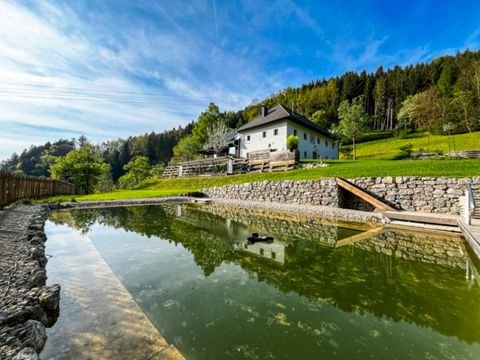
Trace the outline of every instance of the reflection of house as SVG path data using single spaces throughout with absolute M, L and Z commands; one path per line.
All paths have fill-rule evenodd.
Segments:
M 268 259 L 273 260 L 283 265 L 285 261 L 285 247 L 283 244 L 275 242 L 269 243 L 265 242 L 251 243 L 248 241 L 243 241 L 236 244 L 234 249 L 248 252 L 258 256 L 261 256 Z
M 298 149 L 299 151 L 300 159 L 314 159 L 318 158 L 327 159 L 338 159 L 338 147 L 331 133 L 317 125 L 304 116 L 293 111 L 281 105 L 277 105 L 271 108 L 262 107 L 262 114 L 238 129 L 240 140 L 237 156 L 247 158 L 249 153 L 262 150 L 279 151 L 283 151 L 287 150 L 287 138 L 291 135 L 296 135 L 299 139 Z

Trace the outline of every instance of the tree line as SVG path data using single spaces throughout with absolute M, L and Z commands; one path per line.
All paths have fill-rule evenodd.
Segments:
M 434 133 L 450 134 L 478 130 L 480 126 L 480 51 L 473 52 L 468 50 L 453 56 L 444 56 L 429 62 L 384 70 L 382 66 L 373 72 L 347 72 L 340 76 L 314 81 L 297 88 L 286 88 L 262 101 L 253 100 L 251 104 L 239 111 L 222 111 L 212 102 L 198 117 L 196 121 L 187 125 L 158 133 L 152 132 L 143 135 L 109 141 L 93 146 L 84 136 L 77 139 L 62 139 L 26 149 L 20 155 L 14 154 L 0 164 L 0 168 L 16 173 L 37 176 L 50 176 L 75 181 L 71 172 L 76 162 L 85 159 L 99 165 L 94 172 L 96 181 L 77 180 L 86 191 L 105 190 L 117 183 L 123 187 L 132 187 L 146 177 L 161 173 L 163 166 L 168 163 L 196 159 L 199 155 L 199 151 L 209 149 L 216 153 L 227 145 L 227 138 L 235 129 L 259 115 L 261 106 L 272 106 L 281 103 L 308 117 L 317 124 L 339 135 L 343 142 L 357 142 L 369 132 L 377 130 L 415 131 L 424 130 Z
M 443 56 L 426 63 L 420 63 L 403 67 L 399 66 L 386 70 L 381 66 L 374 72 L 347 72 L 340 76 L 314 81 L 297 88 L 287 88 L 270 96 L 262 102 L 255 101 L 241 112 L 245 123 L 257 116 L 262 105 L 273 106 L 280 103 L 293 108 L 323 127 L 330 129 L 339 123 L 339 106 L 344 101 L 352 102 L 355 98 L 361 98 L 364 111 L 369 117 L 367 130 L 393 130 L 408 126 L 417 126 L 417 128 L 439 133 L 445 133 L 444 126 L 457 133 L 480 129 L 479 117 L 480 111 L 480 51 L 471 51 L 467 50 L 452 56 Z M 410 109 L 415 108 L 415 115 L 411 110 L 401 113 L 405 100 L 410 100 Z

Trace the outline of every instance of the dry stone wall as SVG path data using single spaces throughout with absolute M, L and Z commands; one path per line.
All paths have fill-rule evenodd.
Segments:
M 338 197 L 338 189 L 335 179 L 327 179 L 325 180 L 291 181 L 268 181 L 235 185 L 230 185 L 202 190 L 202 192 L 212 198 L 254 201 L 281 202 L 308 205 L 319 205 L 337 207 L 339 202 Z
M 451 214 L 460 215 L 462 203 L 462 198 L 465 194 L 466 183 L 471 183 L 475 191 L 480 192 L 480 177 L 470 178 L 436 178 L 407 176 L 409 177 L 374 177 L 351 179 L 349 181 L 377 198 L 401 210 Z M 203 190 L 206 195 L 212 198 L 251 201 L 259 201 L 289 203 L 304 205 L 319 205 L 337 207 L 344 207 L 370 211 L 373 209 L 339 188 L 333 178 L 324 180 L 292 181 L 268 181 L 212 188 Z
M 466 183 L 471 183 L 474 189 L 480 190 L 480 177 L 470 178 L 447 178 L 415 177 L 409 176 L 407 177 L 376 177 L 352 179 L 349 181 L 369 193 L 401 210 L 427 212 L 459 215 L 462 205 L 461 198 L 465 195 Z

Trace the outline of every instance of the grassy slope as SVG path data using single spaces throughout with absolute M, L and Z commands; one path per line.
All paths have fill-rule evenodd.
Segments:
M 152 179 L 143 184 L 142 189 L 120 191 L 103 194 L 96 194 L 73 197 L 78 201 L 141 198 L 169 196 L 215 186 L 230 184 L 239 184 L 247 182 L 270 180 L 300 180 L 317 179 L 325 177 L 342 177 L 346 178 L 376 176 L 404 176 L 408 175 L 425 176 L 448 176 L 452 177 L 475 176 L 480 176 L 480 159 L 476 160 L 360 160 L 354 161 L 348 160 L 328 161 L 329 166 L 324 168 L 308 169 L 300 169 L 288 172 L 268 173 L 259 173 L 230 176 L 169 179 Z M 48 200 L 59 201 L 67 201 L 73 198 L 72 196 L 61 196 Z
M 427 133 L 416 133 L 407 138 L 402 139 L 398 138 L 392 138 L 367 142 L 358 144 L 357 149 L 357 157 L 360 159 L 392 159 L 400 153 L 399 148 L 405 144 L 412 143 L 414 152 L 417 152 L 420 147 L 426 151 L 433 152 L 441 152 L 446 153 L 450 151 L 449 144 L 449 140 L 448 136 L 434 135 L 427 136 Z M 480 149 L 480 132 L 474 132 L 476 133 L 455 135 L 450 138 L 450 145 L 452 151 L 453 149 L 453 141 L 455 144 L 455 150 L 460 151 L 458 150 Z

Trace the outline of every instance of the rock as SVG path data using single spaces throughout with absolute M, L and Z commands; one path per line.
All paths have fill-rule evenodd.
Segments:
M 41 322 L 34 320 L 28 320 L 25 324 L 25 330 L 26 330 L 25 334 L 24 345 L 29 346 L 36 350 L 38 353 L 42 350 L 46 340 L 47 339 L 45 327 Z
M 37 353 L 34 349 L 30 347 L 26 347 L 18 353 L 13 358 L 13 360 L 38 360 L 39 358 L 38 354 Z
M 32 272 L 30 276 L 30 283 L 32 287 L 41 287 L 45 285 L 47 278 L 46 272 L 45 270 L 40 268 L 35 268 Z
M 50 311 L 54 311 L 58 309 L 60 300 L 60 285 L 56 284 L 51 286 L 47 286 L 42 289 L 39 296 L 39 300 L 40 304 L 45 310 Z

